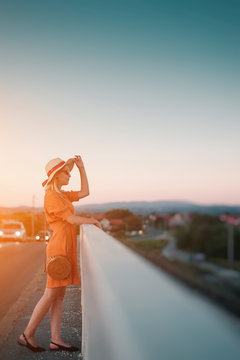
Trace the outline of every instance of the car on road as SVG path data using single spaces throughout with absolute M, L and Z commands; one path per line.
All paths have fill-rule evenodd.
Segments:
M 0 240 L 10 240 L 21 241 L 25 241 L 27 237 L 26 236 L 26 230 L 22 222 L 17 221 L 13 220 L 3 220 L 3 222 L 0 228 Z
M 49 241 L 51 237 L 51 233 L 49 231 L 41 230 L 43 231 L 39 231 L 35 238 L 36 238 L 37 241 Z

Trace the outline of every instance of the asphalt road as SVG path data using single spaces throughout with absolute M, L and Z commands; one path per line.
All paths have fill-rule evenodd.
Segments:
M 166 239 L 167 237 L 168 236 L 166 231 L 160 230 L 153 227 L 148 226 L 145 230 L 148 233 L 144 235 L 133 236 L 135 237 L 129 237 L 128 241 L 129 240 L 136 241 L 140 240 L 159 239 Z
M 6 243 L 2 242 L 0 245 L 0 321 L 20 295 L 24 289 L 32 279 L 41 266 L 44 271 L 45 250 L 46 246 L 45 242 L 38 243 L 34 242 L 18 243 Z

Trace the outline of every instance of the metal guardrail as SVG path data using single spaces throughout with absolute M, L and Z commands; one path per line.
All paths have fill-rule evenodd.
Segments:
M 190 360 L 240 360 L 240 321 L 220 308 L 203 296 L 179 282 L 163 271 L 145 260 L 116 240 L 93 225 L 81 225 L 80 243 L 82 294 L 82 355 L 84 360 L 175 360 L 179 359 Z

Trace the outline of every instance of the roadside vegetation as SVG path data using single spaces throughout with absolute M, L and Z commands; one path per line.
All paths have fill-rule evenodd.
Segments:
M 177 247 L 186 251 L 204 253 L 207 261 L 211 261 L 220 265 L 233 268 L 240 271 L 240 231 L 238 227 L 234 227 L 234 263 L 230 265 L 227 260 L 228 244 L 228 225 L 224 223 L 217 217 L 206 215 L 195 215 L 193 218 L 191 223 L 186 226 L 173 229 L 173 234 L 177 239 Z
M 129 248 L 140 255 L 159 266 L 159 261 L 161 257 L 161 252 L 163 248 L 167 245 L 168 241 L 167 239 L 152 239 L 140 240 L 136 240 L 117 238 L 117 239 Z
M 138 240 L 124 239 L 124 240 L 120 238 L 119 240 L 129 247 L 133 249 L 138 250 L 145 254 L 146 255 L 150 253 L 148 252 L 157 252 L 158 255 L 160 255 L 160 253 L 163 248 L 168 242 L 168 240 L 164 239 L 152 239 Z

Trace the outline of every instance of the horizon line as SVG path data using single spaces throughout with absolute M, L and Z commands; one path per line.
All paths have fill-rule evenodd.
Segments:
M 240 207 L 240 203 L 236 204 L 218 203 L 204 203 L 186 200 L 134 200 L 124 201 L 118 200 L 120 201 L 113 201 L 94 203 L 82 204 L 74 205 L 77 206 L 84 206 L 103 205 L 117 203 L 148 203 L 165 202 L 169 202 L 169 203 L 173 202 L 178 203 L 184 203 L 199 206 L 219 206 L 236 207 Z M 32 208 L 32 205 L 24 205 L 8 206 L 0 205 L 0 208 L 5 208 L 9 209 L 14 208 L 19 208 L 23 207 Z M 42 208 L 45 206 L 41 205 L 43 206 L 34 206 L 34 208 Z

